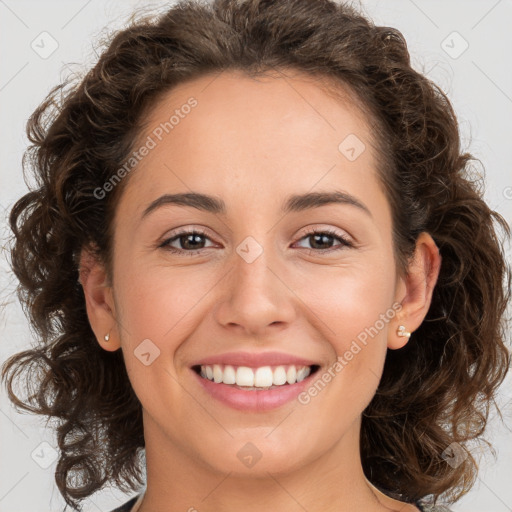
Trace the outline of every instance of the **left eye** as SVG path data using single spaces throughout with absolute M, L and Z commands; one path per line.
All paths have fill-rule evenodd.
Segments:
M 164 248 L 174 253 L 184 253 L 188 255 L 193 255 L 199 253 L 204 247 L 197 247 L 203 243 L 200 239 L 202 238 L 210 240 L 206 233 L 201 231 L 194 230 L 192 231 L 184 231 L 164 241 L 159 247 Z M 330 230 L 314 230 L 303 236 L 300 240 L 304 240 L 309 239 L 314 245 L 331 245 L 328 239 L 336 239 L 341 242 L 338 246 L 325 248 L 320 248 L 306 249 L 310 252 L 323 253 L 340 250 L 346 247 L 353 247 L 353 243 L 342 235 Z M 182 248 L 174 247 L 170 245 L 178 241 Z
M 336 239 L 342 243 L 336 247 L 322 248 L 311 249 L 308 251 L 313 252 L 319 251 L 322 252 L 328 252 L 340 250 L 346 247 L 353 247 L 353 245 L 350 240 L 349 240 L 342 235 L 336 233 L 336 232 L 329 230 L 318 231 L 314 230 L 300 239 L 302 240 L 306 239 L 313 240 L 313 244 L 326 245 L 324 244 L 331 245 L 325 240 L 332 239 Z

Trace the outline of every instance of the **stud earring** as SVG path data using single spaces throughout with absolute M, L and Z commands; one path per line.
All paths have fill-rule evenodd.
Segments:
M 104 341 L 107 342 L 109 341 L 110 337 L 110 332 L 108 333 L 104 336 Z
M 397 330 L 397 334 L 398 336 L 410 338 L 411 334 L 411 332 L 405 331 L 405 326 L 401 325 L 400 325 Z

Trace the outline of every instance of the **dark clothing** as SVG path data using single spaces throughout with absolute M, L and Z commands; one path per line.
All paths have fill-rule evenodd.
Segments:
M 131 499 L 130 500 L 119 507 L 111 511 L 114 512 L 130 512 L 132 508 L 136 502 L 139 496 L 138 494 Z

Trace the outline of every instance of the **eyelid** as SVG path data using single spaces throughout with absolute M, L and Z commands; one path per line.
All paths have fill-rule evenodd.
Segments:
M 338 228 L 330 227 L 319 227 L 318 225 L 304 227 L 295 238 L 294 245 L 311 236 L 322 234 L 338 240 L 340 244 L 330 248 L 324 249 L 315 249 L 301 248 L 310 254 L 320 256 L 327 255 L 351 248 L 355 248 L 357 244 L 351 236 L 344 233 L 338 232 Z M 190 250 L 175 248 L 169 244 L 174 242 L 182 236 L 191 235 L 199 235 L 215 243 L 214 237 L 211 237 L 207 229 L 204 226 L 190 225 L 177 228 L 164 237 L 163 241 L 158 243 L 157 247 L 179 255 L 193 256 L 214 247 L 207 247 Z
M 298 241 L 306 236 L 314 234 L 315 232 L 320 233 L 325 233 L 329 232 L 332 236 L 340 237 L 355 243 L 355 241 L 352 236 L 348 235 L 345 231 L 338 233 L 337 228 L 326 226 L 328 227 L 322 226 L 321 227 L 315 226 L 307 226 L 302 228 L 296 236 Z M 212 239 L 214 238 L 209 234 L 208 229 L 200 225 L 196 225 L 192 224 L 179 227 L 174 229 L 163 236 L 161 242 L 166 242 L 180 235 L 196 233 Z
M 297 237 L 302 238 L 308 235 L 316 233 L 314 232 L 322 233 L 326 233 L 328 232 L 334 236 L 347 239 L 355 243 L 355 239 L 344 230 L 330 225 L 314 224 L 316 225 L 310 225 L 303 228 L 299 231 Z
M 338 239 L 341 243 L 340 245 L 330 248 L 322 250 L 320 249 L 313 249 L 303 248 L 311 254 L 324 255 L 342 250 L 344 248 L 355 248 L 356 244 L 352 237 L 343 233 L 339 233 L 336 228 L 328 227 L 313 227 L 308 229 L 299 236 L 297 238 L 295 244 L 311 236 L 318 234 L 326 235 L 334 239 Z
M 197 225 L 187 225 L 176 228 L 171 231 L 166 233 L 157 244 L 158 247 L 161 247 L 165 244 L 174 239 L 177 239 L 178 237 L 190 234 L 196 234 L 201 235 L 210 240 L 214 242 L 214 237 L 211 236 L 209 232 L 205 227 Z M 191 250 L 186 252 L 192 252 Z
M 168 231 L 161 237 L 162 241 L 166 241 L 178 235 L 190 233 L 195 231 L 196 232 L 212 238 L 209 229 L 201 225 L 195 224 L 185 224 L 187 225 L 180 226 Z

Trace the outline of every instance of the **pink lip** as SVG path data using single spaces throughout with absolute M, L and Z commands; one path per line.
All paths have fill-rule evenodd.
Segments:
M 216 399 L 232 408 L 247 412 L 262 412 L 277 408 L 288 402 L 294 400 L 304 389 L 310 385 L 312 379 L 318 372 L 311 374 L 306 378 L 300 382 L 291 385 L 287 384 L 268 390 L 249 390 L 245 391 L 223 383 L 216 383 L 200 376 L 193 369 L 192 372 L 198 380 L 203 389 Z
M 253 368 L 264 366 L 292 365 L 303 366 L 311 366 L 319 363 L 294 356 L 289 354 L 278 352 L 265 352 L 261 353 L 239 352 L 230 352 L 208 357 L 194 363 L 191 366 L 220 364 L 236 366 L 245 366 Z

